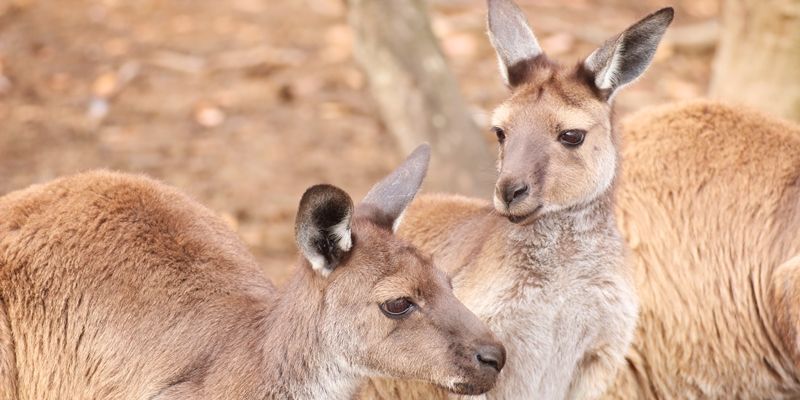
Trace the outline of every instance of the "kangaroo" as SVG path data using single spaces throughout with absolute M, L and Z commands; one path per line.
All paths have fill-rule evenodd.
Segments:
M 800 398 L 800 202 L 800 126 L 746 108 L 701 100 L 662 106 L 636 113 L 622 122 L 626 164 L 618 194 L 617 215 L 631 252 L 638 292 L 641 298 L 641 315 L 634 340 L 625 363 L 605 398 L 621 399 L 795 399 Z
M 19 400 L 74 399 L 349 399 L 365 377 L 382 376 L 423 380 L 461 394 L 477 394 L 490 390 L 504 365 L 505 351 L 490 330 L 455 297 L 446 275 L 433 266 L 430 258 L 394 235 L 392 228 L 418 190 L 427 169 L 430 149 L 423 145 L 396 170 L 374 187 L 357 207 L 343 190 L 326 184 L 310 187 L 301 198 L 296 221 L 296 240 L 302 256 L 288 284 L 277 289 L 263 275 L 244 245 L 213 213 L 173 189 L 143 177 L 101 171 L 87 173 L 28 188 L 0 197 L 0 398 Z
M 486 394 L 487 399 L 589 399 L 601 396 L 613 379 L 632 340 L 637 317 L 637 298 L 614 213 L 614 196 L 620 161 L 618 135 L 613 125 L 612 100 L 619 90 L 645 72 L 674 13 L 670 7 L 653 13 L 611 39 L 575 67 L 564 67 L 545 57 L 521 10 L 510 0 L 489 0 L 488 28 L 505 83 L 511 88 L 511 96 L 494 111 L 492 120 L 499 145 L 498 177 L 491 206 L 483 201 L 456 196 L 434 195 L 420 197 L 408 210 L 398 232 L 433 255 L 439 265 L 452 275 L 456 295 L 500 337 L 508 350 L 507 366 L 494 389 Z M 360 391 L 363 398 L 413 398 L 446 397 L 444 392 L 431 388 L 429 392 L 402 382 L 373 381 Z

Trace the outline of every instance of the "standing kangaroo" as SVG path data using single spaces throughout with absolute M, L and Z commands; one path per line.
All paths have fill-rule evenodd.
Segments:
M 612 119 L 612 99 L 619 89 L 642 74 L 651 61 L 661 37 L 674 16 L 670 7 L 648 16 L 611 39 L 575 67 L 563 67 L 545 57 L 521 10 L 509 0 L 489 0 L 488 24 L 491 41 L 497 52 L 501 74 L 513 94 L 493 112 L 493 126 L 499 142 L 499 174 L 494 193 L 494 208 L 482 201 L 454 196 L 424 196 L 409 207 L 399 233 L 432 254 L 439 265 L 452 275 L 456 295 L 502 339 L 508 350 L 507 366 L 494 389 L 485 396 L 492 399 L 589 399 L 599 397 L 613 380 L 633 337 L 637 316 L 637 300 L 614 212 L 614 195 L 619 166 L 619 145 Z M 375 381 L 360 392 L 364 398 L 421 398 L 444 397 L 446 393 L 432 388 L 428 391 L 402 382 Z
M 392 234 L 392 226 L 415 195 L 426 172 L 430 149 L 422 146 L 395 171 L 375 186 L 357 208 L 346 193 L 332 185 L 316 185 L 304 193 L 297 215 L 296 238 L 303 257 L 288 283 L 278 290 L 266 279 L 239 239 L 209 211 L 174 190 L 146 178 L 105 172 L 83 174 L 6 195 L 0 205 L 0 400 L 86 399 L 350 399 L 364 377 L 381 376 L 424 380 L 461 394 L 478 394 L 491 389 L 504 363 L 505 351 L 489 330 L 456 299 L 445 275 L 433 267 L 429 258 Z

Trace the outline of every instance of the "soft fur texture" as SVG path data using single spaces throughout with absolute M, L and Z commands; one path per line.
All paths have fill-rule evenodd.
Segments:
M 508 365 L 495 388 L 484 396 L 489 399 L 594 399 L 602 395 L 614 378 L 633 337 L 637 313 L 637 299 L 614 213 L 615 191 L 619 168 L 619 139 L 613 123 L 612 93 L 644 72 L 674 13 L 669 7 L 649 15 L 607 42 L 586 61 L 574 66 L 562 66 L 541 52 L 521 10 L 510 0 L 489 0 L 489 31 L 511 94 L 495 111 L 491 122 L 499 141 L 498 176 L 492 206 L 479 201 L 447 196 L 422 198 L 409 209 L 399 233 L 434 255 L 439 264 L 452 275 L 457 295 L 496 332 L 509 350 Z M 372 381 L 361 393 L 366 398 L 411 398 L 405 383 Z M 442 392 L 418 397 L 442 396 Z M 518 53 L 530 57 L 519 60 Z
M 496 332 L 508 349 L 508 360 L 497 386 L 486 398 L 511 399 L 543 398 L 552 399 L 566 397 L 585 398 L 598 395 L 609 382 L 631 339 L 636 313 L 635 297 L 624 266 L 621 244 L 613 224 L 594 207 L 577 212 L 545 216 L 530 226 L 515 226 L 494 212 L 486 202 L 458 197 L 435 195 L 422 197 L 409 208 L 400 232 L 433 253 L 438 263 L 452 275 L 457 296 Z M 361 398 L 429 399 L 446 397 L 445 393 L 432 388 L 428 393 L 405 382 L 379 381 L 365 388 Z
M 489 330 L 456 299 L 444 274 L 432 266 L 430 259 L 366 216 L 352 218 L 353 246 L 327 277 L 313 270 L 308 260 L 301 260 L 289 282 L 280 290 L 272 286 L 238 238 L 208 210 L 174 190 L 147 178 L 106 172 L 94 172 L 65 178 L 0 197 L 0 400 L 95 399 L 349 399 L 365 376 L 394 376 L 429 380 L 462 393 L 481 393 L 493 386 L 499 367 L 482 364 L 475 356 L 488 349 L 502 355 L 502 347 Z M 384 316 L 378 305 L 395 298 L 410 298 L 417 307 L 407 318 L 394 319 Z
M 624 170 L 618 197 L 617 215 L 632 253 L 641 308 L 639 327 L 626 365 L 607 397 L 623 399 L 646 398 L 800 398 L 800 344 L 798 340 L 800 325 L 800 235 L 800 127 L 750 110 L 707 101 L 697 101 L 651 109 L 634 115 L 624 123 Z
M 709 101 L 695 101 L 641 111 L 623 123 L 623 170 L 617 198 L 616 214 L 632 255 L 636 285 L 640 298 L 640 317 L 633 345 L 617 378 L 604 397 L 611 399 L 682 398 L 798 398 L 800 394 L 800 218 L 800 126 L 768 117 L 762 113 Z M 477 201 L 450 198 L 450 207 L 440 215 L 426 213 L 425 218 L 440 218 L 433 222 L 419 222 L 418 241 L 426 244 L 439 235 L 453 238 L 454 234 L 446 228 L 447 221 L 470 218 L 483 204 Z M 402 382 L 392 385 L 384 383 L 370 388 L 372 397 L 435 398 L 432 393 L 416 394 Z M 457 293 L 479 314 L 484 311 L 473 303 L 496 296 L 494 292 L 477 290 Z M 503 279 L 495 264 L 486 263 L 483 278 L 488 283 Z M 410 209 L 409 218 L 436 201 L 424 196 Z M 488 236 L 482 252 L 495 246 L 498 239 Z M 436 251 L 445 247 L 445 241 L 428 245 Z M 463 251 L 461 258 L 474 258 L 476 251 Z M 511 360 L 506 374 L 514 370 Z
M 277 291 L 261 274 L 259 268 L 237 238 L 208 211 L 174 191 L 147 179 L 102 172 L 73 177 L 15 192 L 0 199 L 0 294 L 5 306 L 2 312 L 11 340 L 4 340 L 0 365 L 7 380 L 0 385 L 0 399 L 69 399 L 178 398 L 161 392 L 177 383 L 186 383 L 174 393 L 205 382 L 231 383 L 230 379 L 220 379 L 234 371 L 241 379 L 238 385 L 208 388 L 209 391 L 226 389 L 234 398 L 248 386 L 264 386 L 265 379 L 247 372 L 259 365 L 259 350 L 248 349 L 265 308 Z M 155 320 L 164 324 L 163 330 L 154 329 Z M 168 299 L 180 299 L 179 303 L 164 302 Z

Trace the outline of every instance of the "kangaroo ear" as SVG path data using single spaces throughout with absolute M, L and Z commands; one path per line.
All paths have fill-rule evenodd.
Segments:
M 393 231 L 397 228 L 400 217 L 417 193 L 426 174 L 430 158 L 430 146 L 424 143 L 414 150 L 400 166 L 373 187 L 358 206 L 357 211 L 360 215 L 364 215 L 375 223 Z
M 592 83 L 602 93 L 606 100 L 611 100 L 617 90 L 641 76 L 650 64 L 666 29 L 673 19 L 674 11 L 670 6 L 647 16 L 620 34 L 607 41 L 584 61 L 583 67 L 590 75 Z
M 512 72 L 512 67 L 521 62 L 534 59 L 543 53 L 535 36 L 532 31 L 522 10 L 511 0 L 488 0 L 488 31 L 491 42 L 496 51 L 501 74 L 507 86 L 512 87 L 519 83 Z
M 296 241 L 300 250 L 315 271 L 319 271 L 324 276 L 329 275 L 337 266 L 342 258 L 352 247 L 351 219 L 353 214 L 353 202 L 348 194 L 335 186 L 322 184 L 313 186 L 305 191 L 301 199 L 296 219 L 295 229 Z

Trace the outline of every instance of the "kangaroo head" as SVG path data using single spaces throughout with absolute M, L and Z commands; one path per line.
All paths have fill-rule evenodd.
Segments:
M 665 8 L 653 13 L 607 41 L 584 60 L 574 66 L 564 67 L 546 57 L 522 12 L 511 0 L 489 0 L 488 27 L 491 41 L 496 51 L 502 76 L 512 95 L 494 110 L 492 124 L 499 143 L 498 177 L 494 195 L 495 209 L 513 222 L 526 223 L 544 214 L 586 204 L 608 190 L 616 175 L 618 160 L 618 147 L 612 124 L 612 101 L 618 90 L 640 76 L 648 66 L 665 31 L 673 17 L 673 9 Z
M 371 189 L 363 201 L 355 208 L 349 196 L 340 189 L 327 185 L 314 186 L 304 194 L 298 214 L 296 229 L 298 244 L 311 269 L 318 272 L 320 290 L 324 292 L 320 321 L 322 335 L 326 345 L 341 357 L 342 362 L 364 376 L 381 376 L 428 381 L 460 394 L 480 394 L 492 388 L 505 360 L 505 350 L 484 324 L 454 297 L 448 276 L 433 266 L 431 259 L 406 242 L 394 235 L 394 228 L 405 209 L 418 191 L 427 169 L 430 151 L 427 146 L 421 146 L 397 169 Z

